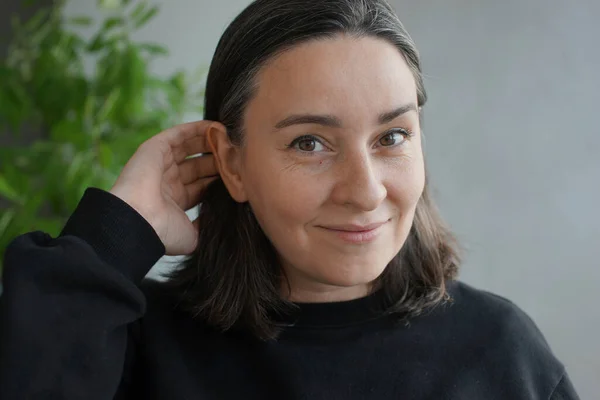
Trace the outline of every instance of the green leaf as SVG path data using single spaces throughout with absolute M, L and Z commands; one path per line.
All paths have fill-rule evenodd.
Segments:
M 186 76 L 184 72 L 183 71 L 179 71 L 172 76 L 169 81 L 172 86 L 172 87 L 176 89 L 178 93 L 182 94 L 185 93 L 186 89 Z
M 8 75 L 3 83 L 0 79 L 0 120 L 5 121 L 9 126 L 15 135 L 19 135 L 21 125 L 27 120 L 32 121 L 31 115 L 33 106 L 30 98 L 25 88 L 16 75 L 12 76 Z
M 8 199 L 16 202 L 20 202 L 21 200 L 19 195 L 17 192 L 3 175 L 0 175 L 0 195 L 1 195 Z
M 103 32 L 99 32 L 91 41 L 89 45 L 87 47 L 87 51 L 94 53 L 102 49 L 106 46 L 105 38 Z
M 122 7 L 122 1 L 120 0 L 98 0 L 98 4 L 100 8 L 107 9 L 117 9 L 121 7 Z
M 79 26 L 90 26 L 94 22 L 93 21 L 91 17 L 83 16 L 79 16 L 75 17 L 72 17 L 67 20 L 68 23 Z
M 105 47 L 109 48 L 112 47 L 112 48 L 117 47 L 120 42 L 123 43 L 127 43 L 128 41 L 129 36 L 128 36 L 127 32 L 117 32 L 115 33 L 113 32 L 106 37 L 105 43 Z
M 144 50 L 153 55 L 168 55 L 168 51 L 165 47 L 158 44 L 152 43 L 144 43 L 139 45 L 140 50 Z
M 66 184 L 67 186 L 72 184 L 75 178 L 80 172 L 83 165 L 86 160 L 86 153 L 77 153 L 71 162 L 67 170 L 65 178 Z
M 50 129 L 50 139 L 57 144 L 62 143 L 70 143 L 74 145 L 77 150 L 84 150 L 88 148 L 90 144 L 90 140 L 84 131 L 81 120 L 75 119 L 76 120 L 62 119 Z
M 23 207 L 23 211 L 29 215 L 33 215 L 37 214 L 40 207 L 45 200 L 43 192 L 38 191 L 34 194 L 30 195 L 27 200 L 27 201 Z
M 87 124 L 90 124 L 94 117 L 94 108 L 96 101 L 95 102 L 95 97 L 91 96 L 88 96 L 85 100 L 80 110 L 78 111 L 81 113 L 83 121 Z
M 140 14 L 139 17 L 134 18 L 134 26 L 136 29 L 141 27 L 143 26 L 158 13 L 158 6 L 154 6 Z
M 113 151 L 106 143 L 102 142 L 101 141 L 98 145 L 98 156 L 100 163 L 103 168 L 109 168 L 113 165 L 114 159 Z
M 2 238 L 7 231 L 7 229 L 10 223 L 16 214 L 15 210 L 9 209 L 5 211 L 4 210 L 1 217 L 0 218 L 0 238 Z
M 141 16 L 144 12 L 147 6 L 147 1 L 140 1 L 134 8 L 129 16 L 129 18 L 135 21 L 137 21 Z
M 135 46 L 131 45 L 122 51 L 118 51 L 107 60 L 106 68 L 102 73 L 101 79 L 103 92 L 100 95 L 105 96 L 117 86 L 121 89 L 120 94 L 112 116 L 121 124 L 126 124 L 133 119 L 140 115 L 144 114 L 145 92 L 145 83 L 147 80 L 147 71 L 148 65 L 140 55 L 138 50 Z
M 115 107 L 118 103 L 121 95 L 121 89 L 117 87 L 110 93 L 102 105 L 98 113 L 96 118 L 100 121 L 109 119 L 112 113 L 115 109 Z
M 39 230 L 43 232 L 47 233 L 53 237 L 57 237 L 65 222 L 62 218 L 37 218 L 35 222 L 35 230 Z
M 47 9 L 41 9 L 37 11 L 35 15 L 28 20 L 25 24 L 26 29 L 31 32 L 31 31 L 35 31 L 41 28 L 41 26 L 48 16 L 49 12 Z
M 103 31 L 105 32 L 115 27 L 123 26 L 125 24 L 125 20 L 121 17 L 111 17 L 106 20 L 103 25 L 102 30 Z

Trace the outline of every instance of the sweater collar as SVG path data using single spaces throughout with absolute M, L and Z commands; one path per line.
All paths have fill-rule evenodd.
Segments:
M 384 315 L 385 307 L 384 293 L 381 289 L 364 297 L 346 301 L 319 303 L 293 303 L 296 308 L 284 314 L 278 314 L 275 318 L 277 325 L 288 327 L 312 327 L 316 328 L 339 327 L 347 326 L 357 324 L 378 318 Z

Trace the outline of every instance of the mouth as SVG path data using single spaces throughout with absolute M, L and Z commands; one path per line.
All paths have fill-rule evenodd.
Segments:
M 390 221 L 389 219 L 382 222 L 377 222 L 364 225 L 354 224 L 329 225 L 319 226 L 318 227 L 336 236 L 345 242 L 356 244 L 361 244 L 374 241 L 380 234 L 384 225 Z

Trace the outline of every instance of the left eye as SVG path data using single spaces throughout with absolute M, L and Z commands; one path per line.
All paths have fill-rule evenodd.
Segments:
M 407 135 L 402 132 L 398 131 L 391 131 L 386 134 L 382 137 L 378 141 L 381 146 L 388 147 L 395 145 L 405 140 L 406 136 Z

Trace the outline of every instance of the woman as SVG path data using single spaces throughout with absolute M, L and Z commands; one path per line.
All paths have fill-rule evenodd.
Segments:
M 563 365 L 557 360 L 531 319 L 508 300 L 455 281 L 459 259 L 454 239 L 437 215 L 428 193 L 421 141 L 421 110 L 427 101 L 416 47 L 385 0 L 257 0 L 242 12 L 226 30 L 213 57 L 206 92 L 206 120 L 177 126 L 159 134 L 141 145 L 109 192 L 89 188 L 58 238 L 36 231 L 17 238 L 7 249 L 1 310 L 0 397 L 4 399 L 102 399 L 138 397 L 168 399 L 577 399 Z M 162 283 L 142 279 L 155 262 L 164 254 L 191 256 Z M 184 212 L 202 202 L 199 218 L 192 224 Z

